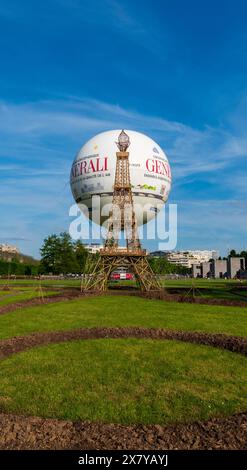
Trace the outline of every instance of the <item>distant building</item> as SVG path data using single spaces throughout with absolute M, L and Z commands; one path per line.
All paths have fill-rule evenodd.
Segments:
M 159 251 L 150 252 L 150 256 L 155 257 L 153 258 L 165 257 L 165 253 L 166 254 L 164 251 L 158 250 Z
M 187 251 L 174 251 L 168 252 L 162 251 L 158 251 L 150 253 L 151 256 L 158 257 L 165 257 L 170 263 L 191 268 L 195 264 L 197 265 L 203 262 L 207 262 L 211 259 L 217 258 L 219 254 L 216 250 L 189 250 Z
M 219 260 L 213 260 L 212 264 L 211 262 L 211 267 L 212 277 L 217 278 L 224 278 L 228 277 L 227 266 L 227 260 L 221 260 L 217 259 Z
M 15 246 L 8 244 L 0 244 L 0 255 L 1 253 L 4 254 L 18 254 L 20 253 L 18 248 Z
M 193 278 L 202 277 L 202 273 L 201 264 L 193 264 L 192 267 L 192 276 Z
M 211 263 L 209 262 L 203 262 L 202 265 L 202 277 L 211 277 Z
M 84 245 L 86 249 L 87 249 L 89 253 L 94 254 L 95 254 L 100 251 L 103 247 L 104 246 L 98 243 L 92 243 L 90 244 Z
M 222 260 L 218 259 L 214 259 L 210 262 L 206 263 L 202 263 L 193 265 L 192 270 L 192 276 L 195 277 L 210 278 L 208 277 L 219 278 L 228 278 L 245 277 L 245 259 L 242 257 L 229 257 L 228 259 Z
M 233 278 L 238 276 L 239 271 L 243 271 L 246 269 L 245 262 L 245 258 L 241 257 L 229 257 L 228 260 L 228 273 L 230 278 Z

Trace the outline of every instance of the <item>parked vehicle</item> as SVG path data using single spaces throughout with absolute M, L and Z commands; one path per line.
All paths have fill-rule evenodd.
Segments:
M 132 280 L 134 279 L 134 275 L 132 273 L 126 272 L 120 272 L 116 271 L 111 274 L 111 280 Z

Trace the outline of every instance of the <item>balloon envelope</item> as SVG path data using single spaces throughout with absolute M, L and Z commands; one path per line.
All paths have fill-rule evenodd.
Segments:
M 76 156 L 72 165 L 70 181 L 73 196 L 83 213 L 95 222 L 102 225 L 109 216 L 109 212 L 112 201 L 116 164 L 116 153 L 118 149 L 116 144 L 121 129 L 103 132 L 95 136 L 85 143 Z M 171 187 L 171 171 L 167 157 L 162 149 L 154 140 L 143 134 L 135 131 L 125 130 L 131 142 L 128 149 L 129 157 L 130 178 L 132 187 L 133 198 L 138 225 L 144 224 L 155 217 L 161 209 L 168 198 Z

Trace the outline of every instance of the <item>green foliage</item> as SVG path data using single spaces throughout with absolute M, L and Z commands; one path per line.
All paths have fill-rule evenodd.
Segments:
M 149 261 L 152 268 L 155 273 L 160 274 L 173 274 L 171 273 L 178 274 L 183 274 L 181 275 L 191 274 L 191 269 L 183 266 L 176 265 L 171 263 L 164 257 L 149 257 Z
M 50 235 L 45 239 L 40 251 L 41 252 L 40 273 L 64 274 L 69 273 L 80 273 L 84 271 L 87 255 L 87 251 L 81 241 L 73 242 L 70 236 L 67 232 L 62 232 L 59 236 L 54 234 Z
M 247 269 L 247 251 L 243 250 L 244 251 L 241 251 L 239 255 L 240 257 L 244 257 L 245 259 L 245 264 Z
M 234 257 L 241 257 L 245 258 L 245 263 L 247 269 L 247 251 L 245 250 L 243 250 L 239 253 L 237 252 L 233 249 L 232 249 L 229 254 L 229 256 Z
M 0 259 L 0 275 L 5 275 L 3 276 L 10 275 L 8 276 L 15 275 L 37 275 L 38 273 L 39 268 L 38 264 L 28 264 L 20 262 L 20 260 L 16 259 L 9 262 L 4 260 Z
M 88 255 L 88 252 L 83 244 L 79 239 L 75 244 L 75 255 L 78 265 L 80 273 L 84 271 Z
M 60 241 L 58 236 L 54 234 L 53 234 L 45 238 L 45 239 L 43 244 L 40 250 L 41 256 L 40 269 L 42 273 L 48 273 L 50 272 L 56 274 L 60 272 L 60 258 L 59 260 L 60 252 Z
M 229 256 L 234 257 L 245 257 L 243 258 L 247 259 L 247 251 L 243 250 L 239 253 L 235 251 L 237 250 L 232 249 L 229 254 Z

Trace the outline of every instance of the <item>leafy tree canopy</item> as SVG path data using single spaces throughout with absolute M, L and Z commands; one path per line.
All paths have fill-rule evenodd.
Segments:
M 40 269 L 41 273 L 65 274 L 68 273 L 80 273 L 84 271 L 86 261 L 88 252 L 83 244 L 80 240 L 75 243 L 67 232 L 62 232 L 60 235 L 52 234 L 45 239 L 40 250 L 41 256 Z

